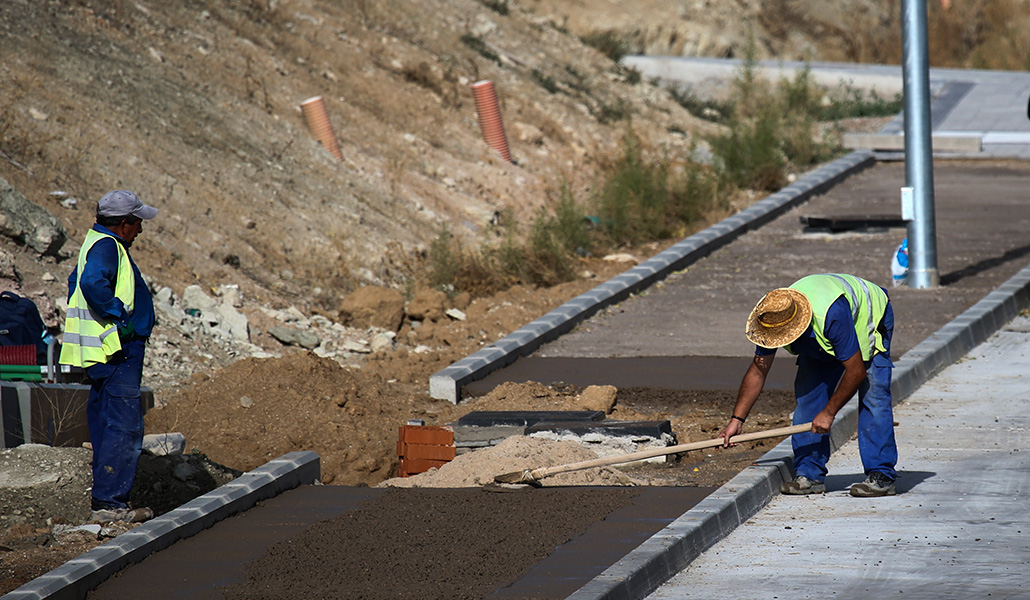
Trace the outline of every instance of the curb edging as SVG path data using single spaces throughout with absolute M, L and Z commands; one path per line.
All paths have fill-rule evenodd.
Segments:
M 121 569 L 173 544 L 177 541 L 191 536 L 234 514 L 247 510 L 259 502 L 301 485 L 314 483 L 320 476 L 320 458 L 315 452 L 299 451 L 289 453 L 271 461 L 161 516 L 151 520 L 100 545 L 14 590 L 2 596 L 2 600 L 60 600 L 85 598 L 88 592 Z

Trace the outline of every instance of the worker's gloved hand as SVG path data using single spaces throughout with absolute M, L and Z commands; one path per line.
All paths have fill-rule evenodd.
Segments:
M 136 332 L 135 331 L 133 323 L 131 321 L 127 321 L 123 324 L 121 324 L 117 327 L 120 340 L 125 340 L 130 339 L 134 337 Z

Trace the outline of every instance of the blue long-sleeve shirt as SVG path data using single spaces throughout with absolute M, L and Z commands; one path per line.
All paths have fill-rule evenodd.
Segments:
M 124 305 L 114 294 L 118 264 L 118 252 L 115 244 L 124 242 L 121 237 L 102 225 L 94 224 L 93 229 L 98 232 L 115 237 L 97 240 L 88 251 L 80 284 L 84 298 L 92 310 L 112 320 L 120 327 L 125 327 L 131 323 L 136 336 L 149 338 L 155 323 L 155 315 L 153 299 L 146 283 L 130 254 L 128 258 L 134 273 L 135 286 L 134 309 L 130 316 Z M 78 278 L 77 265 L 68 278 L 69 302 L 74 292 Z

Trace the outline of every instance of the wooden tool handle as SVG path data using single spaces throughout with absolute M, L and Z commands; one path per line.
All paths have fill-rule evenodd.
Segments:
M 547 467 L 540 467 L 530 471 L 531 478 L 538 480 L 555 474 L 597 467 L 626 463 L 659 456 L 713 447 L 722 446 L 724 442 L 723 437 L 708 440 L 652 449 L 614 456 L 606 457 L 562 465 Z M 810 431 L 812 426 L 811 422 L 803 424 L 734 436 L 729 439 L 730 444 L 790 435 Z

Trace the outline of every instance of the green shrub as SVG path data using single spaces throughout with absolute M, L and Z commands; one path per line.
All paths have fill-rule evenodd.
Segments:
M 467 33 L 462 35 L 460 39 L 465 46 L 478 53 L 483 57 L 496 63 L 501 66 L 503 64 L 499 55 L 488 47 L 486 43 L 480 38 L 471 34 Z
M 537 212 L 524 235 L 515 224 L 505 227 L 501 236 L 488 237 L 476 251 L 465 251 L 445 226 L 430 247 L 426 272 L 432 286 L 449 292 L 466 291 L 476 297 L 493 293 L 517 283 L 550 286 L 575 278 L 579 257 L 623 244 L 648 242 L 686 234 L 690 226 L 709 211 L 723 205 L 723 184 L 713 168 L 690 159 L 679 163 L 675 171 L 667 156 L 645 154 L 636 135 L 629 128 L 622 139 L 622 148 L 598 186 L 598 191 L 589 203 L 594 213 L 589 216 L 584 206 L 577 202 L 568 186 L 563 187 L 552 208 L 543 207 Z M 515 223 L 510 215 L 502 223 Z
M 573 274 L 573 255 L 566 250 L 559 236 L 555 218 L 548 214 L 545 209 L 541 208 L 532 223 L 525 255 L 527 275 L 530 282 L 543 285 L 553 285 L 570 279 Z
M 732 104 L 713 100 L 705 100 L 700 98 L 690 90 L 673 86 L 666 89 L 671 97 L 679 104 L 694 116 L 709 121 L 719 123 L 725 122 L 732 111 Z
M 615 161 L 600 188 L 596 201 L 596 210 L 606 233 L 614 243 L 620 244 L 659 239 L 666 230 L 664 212 L 667 199 L 668 161 L 664 159 L 647 160 L 641 150 L 639 140 L 629 129 L 623 138 L 623 154 Z
M 510 13 L 508 0 L 479 0 L 482 5 L 503 16 L 507 16 Z
M 583 208 L 576 202 L 570 189 L 566 185 L 562 187 L 553 222 L 554 232 L 562 247 L 567 253 L 581 255 L 591 251 L 592 241 L 590 235 L 590 229 L 587 224 L 587 216 Z
M 728 202 L 720 176 L 713 167 L 688 158 L 685 162 L 681 171 L 674 177 L 670 187 L 671 191 L 667 211 L 667 218 L 671 226 L 678 226 L 677 231 L 671 233 L 678 237 L 686 234 L 689 227 L 713 210 L 725 208 Z M 691 148 L 691 157 L 696 149 Z
M 725 134 L 712 136 L 709 141 L 718 168 L 725 181 L 737 187 L 772 191 L 780 188 L 786 180 L 786 158 L 781 149 L 780 126 L 779 116 L 771 109 L 753 118 L 733 117 Z
M 867 93 L 860 89 L 856 89 L 842 82 L 836 91 L 829 95 L 829 102 L 824 106 L 820 105 L 817 109 L 818 119 L 822 121 L 835 121 L 850 118 L 893 116 L 899 113 L 903 108 L 903 97 L 901 93 L 896 94 L 892 99 L 882 98 L 874 91 Z
M 829 112 L 837 103 L 814 83 L 809 67 L 798 71 L 792 79 L 781 79 L 775 87 L 759 76 L 751 48 L 733 84 L 735 101 L 729 111 L 726 131 L 708 138 L 717 168 L 725 182 L 736 187 L 772 191 L 786 184 L 788 164 L 803 168 L 832 158 L 841 152 L 839 136 L 834 137 L 832 128 L 820 134 L 821 124 L 829 114 L 842 114 Z
M 781 107 L 780 112 L 783 116 L 781 123 L 781 146 L 785 157 L 798 167 L 804 167 L 833 158 L 840 146 L 839 142 L 833 143 L 825 136 L 818 135 L 820 117 L 824 110 L 824 98 L 829 99 L 813 81 L 810 70 L 807 66 L 795 74 L 794 79 L 783 79 L 778 83 L 776 100 Z
M 615 62 L 619 62 L 629 51 L 628 44 L 613 32 L 597 32 L 581 37 L 582 42 L 596 49 Z
M 596 109 L 590 110 L 597 119 L 600 124 L 608 124 L 629 119 L 631 112 L 631 107 L 624 99 L 618 98 L 615 102 L 609 103 L 601 101 L 599 105 Z
M 559 90 L 557 82 L 554 78 L 538 69 L 533 69 L 531 75 L 536 82 L 543 88 L 551 94 L 556 94 Z
M 636 68 L 630 67 L 620 69 L 620 73 L 621 72 L 625 74 L 625 81 L 630 85 L 635 85 L 639 84 L 642 80 L 642 74 L 640 70 Z
M 430 286 L 439 289 L 445 289 L 449 286 L 453 290 L 460 268 L 461 249 L 446 225 L 444 223 L 436 239 L 431 243 L 428 256 L 429 262 L 428 272 Z
M 519 283 L 550 286 L 572 279 L 575 275 L 576 256 L 588 252 L 591 242 L 584 211 L 578 206 L 569 190 L 563 187 L 561 197 L 552 212 L 542 207 L 531 223 L 527 237 L 523 240 L 517 225 L 506 227 L 500 239 L 485 239 L 477 251 L 466 251 L 445 226 L 430 247 L 427 270 L 430 285 L 452 294 L 463 290 L 476 297 L 491 294 Z M 513 222 L 509 215 L 503 222 Z

